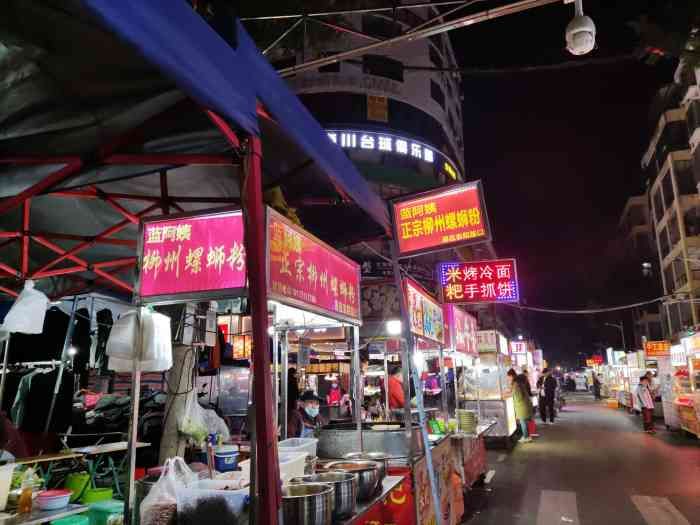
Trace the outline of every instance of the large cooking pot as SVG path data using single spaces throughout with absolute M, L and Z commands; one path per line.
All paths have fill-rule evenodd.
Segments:
M 355 514 L 358 491 L 358 476 L 352 473 L 341 471 L 330 471 L 312 475 L 308 475 L 297 478 L 292 478 L 289 482 L 290 484 L 301 483 L 325 483 L 333 486 L 334 492 L 333 520 L 349 517 Z
M 329 470 L 339 470 L 356 475 L 358 482 L 358 499 L 361 501 L 366 501 L 372 498 L 376 493 L 382 481 L 379 474 L 379 463 L 371 461 L 345 460 L 328 463 L 326 466 Z
M 367 452 L 381 452 L 391 459 L 408 457 L 411 446 L 415 455 L 421 455 L 424 449 L 420 434 L 420 427 L 415 424 L 412 428 L 410 443 L 406 436 L 403 423 L 392 423 L 387 424 L 363 423 L 362 430 L 362 448 L 360 441 L 360 436 L 355 423 L 343 423 L 327 425 L 320 430 L 317 455 L 322 458 L 335 459 L 342 459 L 346 454 L 363 450 Z
M 381 452 L 353 452 L 345 455 L 343 459 L 354 460 L 365 460 L 377 462 L 379 466 L 379 472 L 380 480 L 383 480 L 386 476 L 388 468 L 389 457 L 385 454 Z
M 282 501 L 284 524 L 289 525 L 331 525 L 334 496 L 334 489 L 332 485 L 321 483 L 303 483 L 301 484 L 290 484 L 282 487 Z

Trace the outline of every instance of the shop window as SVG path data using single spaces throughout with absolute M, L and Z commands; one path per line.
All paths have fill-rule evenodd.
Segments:
M 661 221 L 664 214 L 664 210 L 661 193 L 661 189 L 657 188 L 654 193 L 652 199 L 653 201 L 654 215 L 657 223 Z
M 666 172 L 662 181 L 662 189 L 665 207 L 667 209 L 671 207 L 674 200 L 674 195 L 672 181 L 670 172 Z
M 693 172 L 693 167 L 691 161 L 676 161 L 673 166 L 676 179 L 676 182 L 679 195 L 695 195 L 698 191 Z
M 661 254 L 662 259 L 666 257 L 670 252 L 670 245 L 669 243 L 667 229 L 663 228 L 659 234 L 659 246 Z
M 404 78 L 404 70 L 402 62 L 380 55 L 365 55 L 363 58 L 363 73 L 391 79 L 396 81 L 403 82 Z
M 431 97 L 445 110 L 445 98 L 444 93 L 441 87 L 434 81 L 430 79 Z
M 438 68 L 443 68 L 444 64 L 442 56 L 440 52 L 431 44 L 429 44 L 429 54 L 431 62 Z
M 396 36 L 398 28 L 393 19 L 389 19 L 383 16 L 374 14 L 362 14 L 362 28 L 363 32 L 371 36 L 379 38 L 390 38 Z

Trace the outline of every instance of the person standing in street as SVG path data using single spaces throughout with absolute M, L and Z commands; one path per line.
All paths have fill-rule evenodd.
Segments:
M 530 396 L 528 394 L 527 389 L 524 385 L 524 381 L 518 379 L 518 375 L 515 370 L 510 369 L 507 374 L 511 384 L 511 389 L 516 417 L 518 421 L 521 430 L 522 436 L 520 440 L 521 443 L 528 443 L 532 441 L 528 429 L 528 423 L 532 417 L 533 413 L 533 408 Z
M 594 372 L 592 373 L 593 391 L 595 400 L 601 400 L 601 383 L 596 373 Z
M 653 421 L 654 401 L 650 391 L 649 378 L 646 376 L 642 376 L 636 389 L 636 393 L 638 401 L 642 410 L 643 422 L 643 428 L 646 433 L 655 434 Z
M 540 416 L 544 424 L 554 424 L 555 412 L 554 408 L 556 392 L 558 385 L 557 381 L 551 373 L 549 369 L 545 368 L 543 371 L 542 376 L 538 379 L 539 401 Z M 549 423 L 547 420 L 549 417 Z

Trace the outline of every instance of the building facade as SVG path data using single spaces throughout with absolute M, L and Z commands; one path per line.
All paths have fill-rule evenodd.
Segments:
M 698 185 L 700 178 L 700 70 L 690 67 L 682 62 L 676 72 L 674 83 L 662 89 L 656 103 L 657 125 L 641 163 L 648 176 L 650 208 L 659 266 L 659 271 L 664 294 L 667 298 L 662 311 L 665 336 L 674 339 L 682 332 L 700 325 L 700 230 L 700 195 Z

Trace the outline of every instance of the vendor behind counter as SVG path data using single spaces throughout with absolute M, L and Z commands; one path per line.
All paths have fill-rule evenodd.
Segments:
M 290 412 L 288 418 L 288 428 L 287 426 L 288 437 L 313 437 L 317 432 L 326 422 L 319 412 L 321 400 L 315 395 L 313 391 L 305 391 L 300 398 L 301 406 L 296 410 Z

